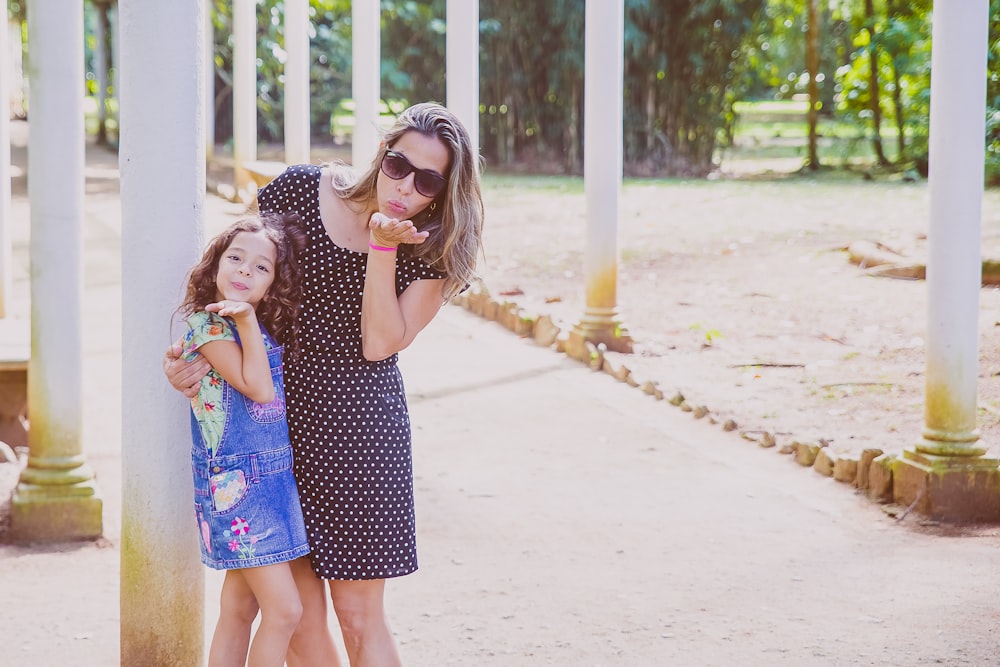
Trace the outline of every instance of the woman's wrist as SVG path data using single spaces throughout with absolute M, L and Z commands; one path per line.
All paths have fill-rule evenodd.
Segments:
M 397 250 L 397 246 L 388 246 L 379 244 L 372 240 L 369 240 L 369 248 L 377 251 L 386 252 L 393 252 Z

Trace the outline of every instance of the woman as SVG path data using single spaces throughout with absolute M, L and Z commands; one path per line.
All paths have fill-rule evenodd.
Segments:
M 327 584 L 352 667 L 398 665 L 402 664 L 384 614 L 383 599 L 385 579 L 409 574 L 417 568 L 409 419 L 397 358 L 447 301 L 471 282 L 481 246 L 483 212 L 477 155 L 461 122 L 443 106 L 428 102 L 407 108 L 385 135 L 379 151 L 364 173 L 355 179 L 344 166 L 291 166 L 258 193 L 261 212 L 297 212 L 309 240 L 303 261 L 302 303 L 296 335 L 300 353 L 287 372 L 288 418 L 298 486 L 311 550 L 310 557 L 292 563 L 303 604 L 303 618 L 289 648 L 288 665 L 336 665 L 336 653 L 326 623 L 324 580 Z M 167 360 L 166 367 L 173 386 L 185 390 L 202 376 L 200 365 Z

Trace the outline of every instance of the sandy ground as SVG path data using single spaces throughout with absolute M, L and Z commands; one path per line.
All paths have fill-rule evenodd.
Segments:
M 998 528 L 947 529 L 910 517 L 898 523 L 860 494 L 614 380 L 450 306 L 402 357 L 413 421 L 421 570 L 389 585 L 389 613 L 407 665 L 723 666 L 1000 665 Z M 820 186 L 801 198 L 789 184 L 742 182 L 684 184 L 665 190 L 629 184 L 623 198 L 621 303 L 623 316 L 636 340 L 635 370 L 739 420 L 746 429 L 757 423 L 780 434 L 813 428 L 846 448 L 854 441 L 908 445 L 919 428 L 920 377 L 921 283 L 869 278 L 835 249 L 858 236 L 911 242 L 918 253 L 926 188 L 919 184 L 890 186 L 899 199 L 886 204 L 886 191 L 855 182 Z M 0 666 L 118 665 L 118 556 L 120 529 L 120 238 L 113 157 L 93 153 L 88 174 L 85 370 L 88 384 L 84 442 L 105 500 L 105 537 L 96 543 L 19 546 L 0 543 Z M 489 222 L 484 276 L 492 291 L 522 291 L 516 298 L 572 322 L 580 311 L 583 193 L 514 191 L 498 184 L 487 191 Z M 15 278 L 21 289 L 27 274 L 26 227 L 15 233 Z M 825 384 L 889 381 L 892 391 L 811 391 Z M 801 361 L 802 367 L 747 372 L 746 361 Z M 991 342 L 994 292 L 983 290 L 984 341 Z M 984 397 L 992 401 L 989 349 L 984 349 Z M 217 579 L 207 576 L 207 618 L 212 619 Z M 1 464 L 0 483 L 7 489 L 16 477 L 15 464 Z M 213 198 L 209 215 L 225 215 L 239 209 Z M 14 220 L 26 220 L 26 201 L 15 197 Z M 852 214 L 836 210 L 845 197 L 860 204 Z
M 859 239 L 882 243 L 919 264 L 927 260 L 928 194 L 927 183 L 869 182 L 857 177 L 834 179 L 722 179 L 713 182 L 627 183 L 623 189 L 618 237 L 620 257 L 617 291 L 620 320 L 635 340 L 635 353 L 613 359 L 629 368 L 640 383 L 654 380 L 669 397 L 679 391 L 692 406 L 706 406 L 721 422 L 732 418 L 747 435 L 772 434 L 779 445 L 795 439 L 822 440 L 841 455 L 855 457 L 866 447 L 896 453 L 916 442 L 923 426 L 927 300 L 925 281 L 875 277 L 849 260 L 845 247 Z M 494 298 L 516 302 L 530 313 L 551 315 L 565 331 L 579 321 L 584 309 L 585 200 L 582 192 L 542 182 L 530 190 L 503 184 L 490 190 L 485 284 Z M 985 286 L 980 293 L 979 429 L 984 443 L 996 457 L 1000 436 L 1000 289 Z M 1000 193 L 990 191 L 983 197 L 983 255 L 1000 257 Z

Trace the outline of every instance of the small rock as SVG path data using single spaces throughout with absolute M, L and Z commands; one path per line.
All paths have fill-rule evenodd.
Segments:
M 879 502 L 890 502 L 893 497 L 893 488 L 892 465 L 896 457 L 891 454 L 881 454 L 872 460 L 869 469 L 867 493 L 870 499 Z
M 859 464 L 857 459 L 846 457 L 839 457 L 834 463 L 833 476 L 836 481 L 847 483 L 854 483 L 858 474 Z
M 656 381 L 647 381 L 642 386 L 642 391 L 647 394 L 653 396 L 657 400 L 663 400 L 664 396 L 663 392 L 658 387 Z
M 835 464 L 837 458 L 836 454 L 832 453 L 828 447 L 821 447 L 818 452 L 813 465 L 814 471 L 824 476 L 832 476 Z
M 560 328 L 556 326 L 551 317 L 547 315 L 543 315 L 536 320 L 533 333 L 535 342 L 539 345 L 545 347 L 550 347 L 555 343 L 560 332 Z
M 869 476 L 871 463 L 874 459 L 883 454 L 883 449 L 863 449 L 859 458 L 857 475 L 855 481 L 855 485 L 858 489 L 865 490 L 869 488 Z
M 815 461 L 821 447 L 818 443 L 798 441 L 794 445 L 794 453 L 797 463 L 803 466 L 808 467 L 812 466 Z

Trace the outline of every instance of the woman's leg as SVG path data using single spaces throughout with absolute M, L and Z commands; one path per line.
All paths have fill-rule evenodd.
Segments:
M 338 667 L 341 663 L 328 625 L 325 583 L 316 576 L 307 557 L 290 562 L 291 569 L 303 608 L 302 618 L 289 644 L 286 660 L 287 667 Z
M 303 608 L 288 562 L 271 565 L 242 569 L 243 576 L 260 606 L 261 621 L 251 643 L 247 662 L 248 667 L 283 667 L 290 640 L 302 616 Z
M 383 600 L 385 579 L 353 581 L 333 580 L 329 581 L 331 595 L 344 640 L 351 667 L 401 667 L 402 662 L 386 619 Z
M 251 626 L 258 612 L 258 604 L 251 589 L 242 575 L 242 570 L 228 570 L 225 575 L 220 597 L 220 614 L 212 640 L 208 660 L 209 667 L 243 667 L 246 662 L 249 645 Z

